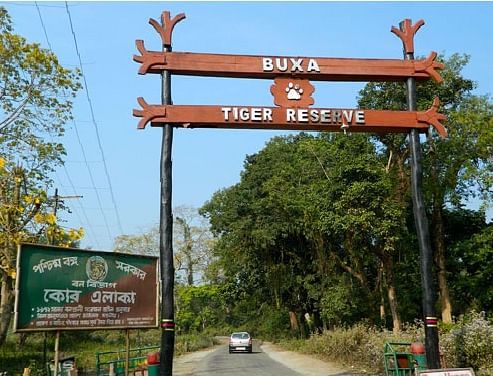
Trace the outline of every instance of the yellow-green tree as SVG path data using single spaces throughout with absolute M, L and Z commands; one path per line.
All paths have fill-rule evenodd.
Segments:
M 0 7 L 0 166 L 0 277 L 1 281 L 0 316 L 0 345 L 4 342 L 11 318 L 13 306 L 13 283 L 15 276 L 15 265 L 16 245 L 23 241 L 42 241 L 46 243 L 65 245 L 72 244 L 69 237 L 80 238 L 82 231 L 74 230 L 67 234 L 56 224 L 53 208 L 45 191 L 53 185 L 49 175 L 64 161 L 65 149 L 59 138 L 64 134 L 66 122 L 71 118 L 72 101 L 80 87 L 79 80 L 80 72 L 67 69 L 60 65 L 55 54 L 35 43 L 29 43 L 21 36 L 14 33 L 11 20 L 5 8 Z

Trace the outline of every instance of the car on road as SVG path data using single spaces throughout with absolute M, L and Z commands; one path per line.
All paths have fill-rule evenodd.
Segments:
M 245 352 L 252 353 L 252 338 L 248 332 L 235 332 L 231 334 L 229 341 L 229 353 L 237 351 L 241 351 Z

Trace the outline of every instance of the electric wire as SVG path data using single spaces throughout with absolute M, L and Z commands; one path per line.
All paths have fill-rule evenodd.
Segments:
M 45 37 L 46 41 L 50 51 L 53 52 L 53 50 L 50 42 L 48 36 L 46 28 L 40 10 L 39 6 L 37 1 L 35 1 L 35 4 L 40 21 Z
M 65 7 L 69 22 L 78 58 L 85 91 L 91 115 L 92 123 L 94 127 L 98 146 L 101 154 L 103 165 L 109 188 L 111 198 L 120 233 L 124 233 L 121 223 L 118 209 L 116 203 L 112 186 L 101 141 L 92 103 L 89 93 L 86 77 L 84 73 L 81 55 L 80 54 L 71 16 L 67 1 L 65 1 Z M 103 211 L 102 213 L 104 221 L 106 225 L 108 233 L 112 239 L 107 219 Z M 97 194 L 98 203 L 102 211 L 102 205 L 100 196 Z
M 100 245 L 93 228 L 92 223 L 89 219 L 86 211 L 84 207 L 80 202 L 80 200 L 77 200 L 79 207 L 74 211 L 77 218 L 82 227 L 88 230 L 86 233 L 93 243 L 94 242 L 97 248 L 100 248 Z M 47 30 L 39 7 L 36 1 L 35 4 L 48 47 L 51 52 L 53 52 L 53 49 L 49 39 Z M 78 195 L 77 189 L 76 189 L 72 179 L 64 162 L 62 165 L 67 179 L 72 190 L 74 196 Z M 81 219 L 79 212 L 79 208 L 84 216 L 85 222 Z M 61 180 L 55 170 L 55 175 L 60 183 Z M 78 127 L 74 120 L 74 127 Z

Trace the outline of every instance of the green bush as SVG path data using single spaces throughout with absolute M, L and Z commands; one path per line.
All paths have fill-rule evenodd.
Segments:
M 291 350 L 315 355 L 323 359 L 348 367 L 352 367 L 371 374 L 384 374 L 384 367 L 383 350 L 385 342 L 424 342 L 424 325 L 418 321 L 413 324 L 405 325 L 402 331 L 398 334 L 385 330 L 380 330 L 363 322 L 348 328 L 339 328 L 324 332 L 319 335 L 313 335 L 307 340 L 294 340 L 280 342 L 283 346 Z M 443 368 L 453 368 L 472 367 L 478 376 L 493 376 L 493 323 L 487 320 L 484 313 L 472 313 L 462 318 L 455 324 L 442 327 L 439 337 L 440 343 L 440 350 Z
M 190 334 L 186 335 L 182 335 L 176 336 L 175 345 L 175 354 L 178 355 L 184 354 L 184 353 L 196 351 L 210 347 L 219 343 L 215 338 L 207 335 L 201 334 Z
M 274 309 L 270 307 L 266 307 L 261 313 L 258 318 L 256 325 L 251 328 L 250 331 L 254 337 L 260 337 L 266 340 L 271 340 L 275 338 L 282 338 L 286 336 L 286 333 L 289 333 L 290 324 L 289 319 L 289 314 L 287 310 Z
M 456 324 L 447 328 L 447 332 L 443 333 L 440 337 L 440 343 L 442 352 L 444 356 L 444 362 L 447 367 L 472 367 L 476 371 L 478 375 L 493 375 L 493 323 L 486 318 L 484 312 L 479 313 L 474 311 L 460 318 Z

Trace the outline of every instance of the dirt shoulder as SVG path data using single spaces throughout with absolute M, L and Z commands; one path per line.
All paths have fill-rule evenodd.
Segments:
M 209 354 L 217 349 L 217 346 L 214 347 L 182 355 L 175 358 L 173 362 L 173 374 L 177 376 L 193 374 L 193 370 L 194 371 L 199 361 L 201 360 Z
M 341 375 L 349 375 L 354 373 L 350 370 L 341 368 L 329 362 L 323 361 L 312 356 L 291 351 L 285 350 L 278 346 L 268 342 L 264 342 L 261 346 L 261 350 L 274 360 L 299 373 L 305 376 L 318 376 Z

